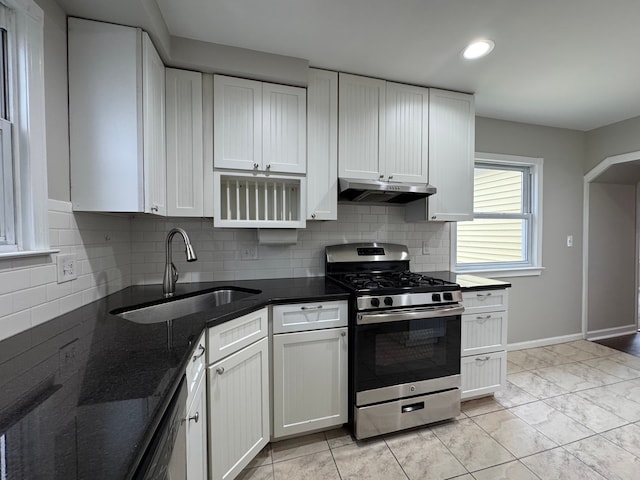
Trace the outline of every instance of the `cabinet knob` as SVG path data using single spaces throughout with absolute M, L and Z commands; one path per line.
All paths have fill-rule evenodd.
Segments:
M 218 367 L 216 370 L 216 372 L 220 375 L 222 375 L 223 374 L 225 370 L 224 367 Z
M 204 346 L 200 344 L 198 348 L 199 349 L 197 354 L 193 356 L 193 360 L 194 362 L 199 358 L 203 356 L 205 352 L 205 348 Z
M 380 174 L 379 177 L 379 179 L 383 179 L 384 177 L 384 175 Z
M 387 178 L 390 180 L 393 178 L 393 175 L 392 175 Z
M 346 336 L 346 332 L 341 332 L 341 336 L 344 337 Z
M 158 210 L 159 210 L 157 206 L 152 206 L 150 210 L 153 212 L 158 212 Z
M 196 412 L 194 416 L 188 417 L 189 422 L 190 421 L 195 421 L 193 422 L 198 423 L 199 419 L 199 412 Z
M 316 214 L 314 212 L 311 216 L 312 219 L 315 219 L 316 218 Z
M 258 163 L 254 163 L 253 165 L 253 169 L 256 170 L 259 168 L 259 164 Z
M 272 165 L 268 164 L 266 166 L 266 170 L 270 170 L 271 166 Z

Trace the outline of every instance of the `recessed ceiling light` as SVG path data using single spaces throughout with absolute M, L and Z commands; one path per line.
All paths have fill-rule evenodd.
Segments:
M 495 45 L 493 41 L 485 39 L 475 41 L 470 44 L 463 50 L 462 54 L 463 58 L 468 60 L 480 58 L 489 54 L 493 49 Z

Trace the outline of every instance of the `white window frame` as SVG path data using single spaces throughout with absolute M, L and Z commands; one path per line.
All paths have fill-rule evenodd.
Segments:
M 475 161 L 508 167 L 523 168 L 528 168 L 531 174 L 530 183 L 530 199 L 529 234 L 527 239 L 528 261 L 519 263 L 511 262 L 499 262 L 488 264 L 473 264 L 461 265 L 457 264 L 457 224 L 453 222 L 451 227 L 450 244 L 451 253 L 450 258 L 450 270 L 459 273 L 489 274 L 493 277 L 531 276 L 540 275 L 543 269 L 542 264 L 542 250 L 543 162 L 542 158 L 486 153 L 476 153 Z
M 12 158 L 14 233 L 14 244 L 0 246 L 0 258 L 7 258 L 48 254 L 57 252 L 49 248 L 48 223 L 48 203 L 44 87 L 44 48 L 43 37 L 44 15 L 42 9 L 32 0 L 0 0 L 3 5 L 11 11 L 9 38 L 9 59 L 11 66 L 9 85 L 9 108 L 12 127 Z

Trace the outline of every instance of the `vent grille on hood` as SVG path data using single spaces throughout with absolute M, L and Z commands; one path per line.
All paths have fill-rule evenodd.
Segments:
M 436 193 L 436 188 L 428 184 L 386 182 L 370 180 L 339 178 L 339 199 L 345 201 L 372 203 L 389 203 L 402 204 L 414 201 Z

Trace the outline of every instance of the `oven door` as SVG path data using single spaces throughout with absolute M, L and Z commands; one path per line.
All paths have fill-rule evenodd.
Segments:
M 455 304 L 445 306 L 392 310 L 375 313 L 359 313 L 356 319 L 353 364 L 353 378 L 357 406 L 364 405 L 460 387 L 461 320 L 462 306 Z

